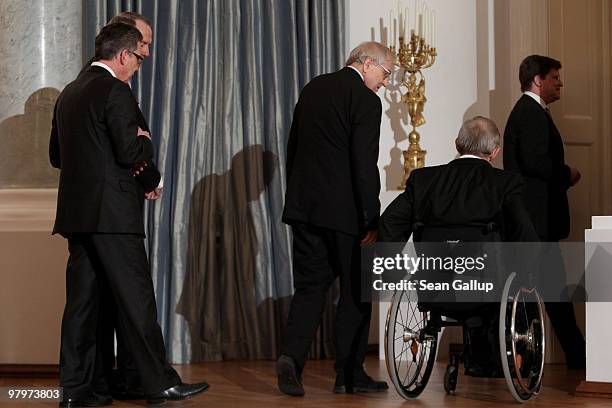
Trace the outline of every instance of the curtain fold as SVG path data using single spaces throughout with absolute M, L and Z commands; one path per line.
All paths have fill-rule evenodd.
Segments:
M 292 293 L 290 229 L 281 222 L 286 181 L 285 166 L 286 144 L 294 107 L 302 87 L 314 76 L 339 69 L 345 56 L 345 2 L 333 0 L 174 0 L 94 1 L 84 0 L 84 61 L 92 55 L 95 35 L 110 18 L 122 11 L 136 11 L 151 19 L 154 35 L 150 58 L 145 61 L 132 86 L 150 127 L 156 150 L 156 160 L 163 177 L 164 189 L 162 197 L 147 207 L 148 247 L 158 306 L 158 318 L 164 332 L 169 359 L 175 363 L 182 363 L 224 359 L 273 358 L 277 356 L 282 330 Z M 333 355 L 331 344 L 333 309 L 329 308 L 311 356 Z

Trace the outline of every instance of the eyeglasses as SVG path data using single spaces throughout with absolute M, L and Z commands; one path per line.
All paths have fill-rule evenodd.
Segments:
M 384 78 L 385 79 L 389 78 L 392 72 L 386 68 L 381 64 L 376 64 L 381 67 L 385 73 Z
M 137 58 L 137 64 L 140 65 L 141 65 L 144 59 L 144 57 L 132 51 L 128 50 L 126 50 Z

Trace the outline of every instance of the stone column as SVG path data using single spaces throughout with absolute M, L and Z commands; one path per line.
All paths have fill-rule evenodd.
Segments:
M 0 188 L 27 187 L 57 187 L 57 172 L 48 166 L 48 142 L 53 106 L 58 95 L 65 85 L 74 79 L 82 66 L 82 0 L 1 0 L 0 5 L 0 147 Z

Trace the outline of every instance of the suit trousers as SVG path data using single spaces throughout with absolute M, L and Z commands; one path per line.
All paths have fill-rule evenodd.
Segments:
M 112 296 L 103 296 L 100 300 L 100 309 L 97 338 L 98 346 L 98 352 L 102 354 L 101 360 L 103 376 L 93 390 L 99 393 L 107 394 L 117 392 L 126 389 L 133 391 L 141 390 L 142 386 L 134 361 L 126 343 L 125 336 L 118 323 L 118 314 L 117 307 Z M 102 293 L 110 293 L 110 288 L 107 282 L 103 282 Z M 115 357 L 115 339 L 116 337 L 117 352 Z
M 158 325 L 154 291 L 142 236 L 129 234 L 73 234 L 68 237 L 70 255 L 68 261 L 66 276 L 66 303 L 62 323 L 60 362 L 60 385 L 64 390 L 64 398 L 83 398 L 100 389 L 103 383 L 102 345 L 97 337 L 100 324 L 100 306 L 107 304 L 109 297 L 116 307 L 118 325 L 137 370 L 146 394 L 154 394 L 181 383 L 180 377 L 167 362 L 161 329 Z
M 340 374 L 353 372 L 361 369 L 366 355 L 371 315 L 371 302 L 361 302 L 360 273 L 360 241 L 357 236 L 305 224 L 296 224 L 292 226 L 293 238 L 293 272 L 295 293 L 292 300 L 281 352 L 293 358 L 302 371 L 312 341 L 321 320 L 326 301 L 326 295 L 337 276 L 340 280 L 340 297 L 336 308 L 335 331 L 336 372 Z
M 585 341 L 576 321 L 574 308 L 567 293 L 567 275 L 559 243 L 555 241 L 544 242 L 544 248 L 540 256 L 543 267 L 541 266 L 538 287 L 545 299 L 545 308 L 551 324 L 564 352 L 567 366 L 571 368 L 584 368 L 586 348 Z M 546 241 L 546 237 L 541 237 L 542 241 Z
M 102 353 L 101 360 L 104 376 L 100 382 L 95 388 L 96 392 L 107 394 L 124 390 L 139 391 L 142 386 L 136 367 L 118 323 L 117 308 L 112 297 L 108 296 L 101 299 L 98 333 L 98 350 Z M 145 190 L 142 183 L 158 183 L 157 168 L 147 165 L 147 175 L 142 173 L 138 176 L 137 193 L 141 198 L 139 202 L 141 211 L 144 211 L 145 199 Z M 108 282 L 104 278 L 102 291 L 111 291 Z M 141 127 L 144 129 L 148 129 L 143 117 Z M 115 337 L 117 346 L 117 352 L 115 357 Z

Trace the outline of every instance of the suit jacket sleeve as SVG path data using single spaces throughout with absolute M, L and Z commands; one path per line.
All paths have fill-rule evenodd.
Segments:
M 377 228 L 380 211 L 379 195 L 380 191 L 380 182 L 378 170 L 378 161 L 380 126 L 382 111 L 382 104 L 375 95 L 370 104 L 364 104 L 364 111 L 358 115 L 357 121 L 353 124 L 351 146 L 351 159 L 352 171 L 354 175 L 353 182 L 354 193 L 356 197 L 358 211 L 361 211 L 361 220 L 366 230 L 372 230 Z
M 147 161 L 143 171 L 136 175 L 136 181 L 141 185 L 145 192 L 149 192 L 152 191 L 158 187 L 161 179 L 161 175 L 153 160 L 152 159 Z M 150 132 L 148 125 L 140 108 L 137 109 L 138 119 L 138 126 L 145 131 Z
M 140 183 L 145 192 L 150 192 L 156 189 L 159 185 L 161 179 L 161 175 L 155 164 L 152 160 L 149 160 L 143 170 L 136 176 L 136 180 Z
M 59 141 L 57 132 L 56 115 L 57 105 L 57 101 L 54 108 L 54 112 L 52 120 L 52 125 L 50 137 L 49 148 L 49 156 L 51 165 L 56 168 L 61 169 L 61 158 L 60 154 Z
M 122 165 L 131 167 L 141 162 L 150 160 L 153 156 L 153 148 L 151 142 L 148 138 L 141 136 L 136 136 L 138 127 L 137 118 L 137 104 L 133 96 L 129 87 L 123 83 L 117 82 L 112 89 L 109 95 L 105 110 L 106 124 L 109 130 L 109 135 L 114 155 L 118 163 Z
M 560 160 L 555 160 L 549 153 L 549 141 L 550 124 L 546 114 L 538 112 L 528 115 L 525 126 L 523 126 L 523 134 L 520 139 L 518 157 L 521 162 L 521 168 L 524 176 L 539 178 L 549 181 L 556 181 L 568 189 L 570 182 L 570 168 Z
M 405 191 L 393 200 L 385 210 L 380 219 L 378 230 L 378 242 L 405 242 L 411 237 L 414 220 L 414 179 L 411 175 L 408 180 Z

